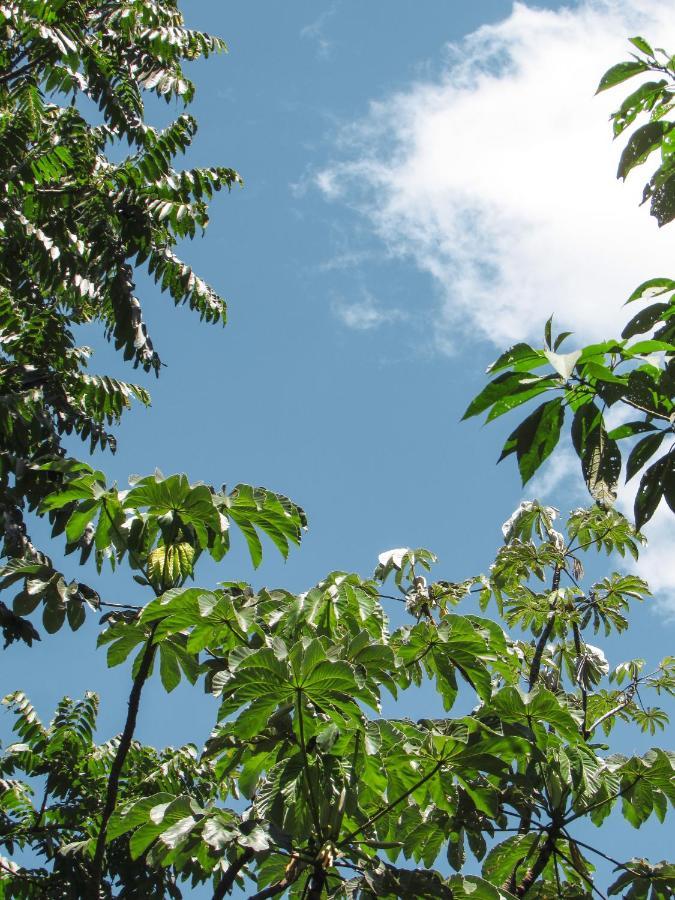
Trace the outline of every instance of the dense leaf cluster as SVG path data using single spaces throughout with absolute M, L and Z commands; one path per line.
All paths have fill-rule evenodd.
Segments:
M 668 722 L 663 708 L 644 705 L 644 697 L 675 694 L 675 660 L 666 658 L 650 672 L 639 659 L 612 667 L 589 636 L 627 629 L 629 605 L 649 594 L 644 581 L 618 572 L 584 587 L 582 556 L 592 550 L 638 554 L 641 538 L 618 512 L 597 507 L 571 513 L 565 533 L 555 530 L 557 511 L 533 502 L 523 503 L 504 526 L 504 542 L 489 573 L 458 584 L 425 580 L 436 559 L 430 551 L 402 548 L 382 554 L 373 579 L 336 571 L 303 595 L 228 582 L 210 590 L 186 585 L 201 552 L 221 557 L 230 519 L 240 525 L 256 560 L 260 529 L 285 553 L 304 525 L 302 512 L 282 496 L 238 488 L 226 495 L 176 476 L 144 478 L 123 493 L 106 487 L 100 474 L 77 467 L 62 491 L 45 500 L 73 548 L 90 527 L 82 558 L 127 565 L 155 596 L 144 606 L 107 612 L 101 638 L 112 667 L 134 656 L 129 718 L 120 741 L 95 747 L 88 725 L 83 755 L 72 766 L 95 767 L 99 779 L 69 793 L 64 811 L 59 778 L 72 787 L 54 743 L 57 725 L 45 731 L 22 695 L 7 698 L 17 713 L 18 743 L 7 748 L 2 764 L 7 775 L 42 776 L 43 801 L 35 808 L 28 781 L 8 778 L 0 804 L 7 821 L 5 883 L 11 896 L 58 896 L 115 895 L 118 877 L 128 891 L 132 875 L 153 896 L 180 896 L 181 885 L 213 881 L 214 897 L 223 897 L 239 880 L 255 878 L 257 898 L 285 893 L 299 897 L 591 897 L 594 886 L 593 847 L 578 839 L 575 824 L 588 817 L 598 828 L 617 805 L 632 826 L 663 819 L 675 799 L 675 756 L 659 749 L 634 757 L 603 754 L 601 744 L 619 720 L 653 734 Z M 178 786 L 147 773 L 159 754 L 132 742 L 132 726 L 143 687 L 155 668 L 167 692 L 182 680 L 201 681 L 218 701 L 215 729 L 201 752 L 180 751 L 176 758 L 189 774 Z M 14 604 L 24 614 L 42 603 L 47 630 L 79 620 L 84 600 L 57 572 L 27 569 L 10 562 L 2 572 L 4 586 L 23 582 Z M 383 690 L 394 698 L 418 685 L 433 686 L 445 713 L 417 720 L 381 717 Z M 616 886 L 647 884 L 655 899 L 670 896 L 674 881 L 669 864 L 613 860 L 620 877 Z M 390 633 L 385 582 L 391 577 L 411 620 Z M 29 847 L 45 861 L 39 868 L 9 863 L 13 846 Z M 492 603 L 513 633 L 475 611 Z M 458 874 L 447 878 L 432 868 L 442 853 Z M 44 845 L 44 829 L 62 818 L 68 823 Z M 462 874 L 469 861 L 482 863 L 481 877 Z M 63 710 L 81 709 L 66 699 Z
M 58 481 L 58 473 L 35 469 L 35 463 L 60 457 L 62 434 L 77 433 L 94 447 L 116 446 L 109 430 L 134 398 L 147 405 L 147 392 L 109 377 L 86 374 L 89 349 L 76 346 L 73 329 L 85 323 L 99 323 L 128 361 L 158 373 L 161 361 L 144 324 L 141 303 L 135 292 L 134 269 L 143 265 L 175 303 L 186 303 L 208 321 L 225 322 L 225 302 L 175 254 L 176 244 L 206 227 L 208 202 L 214 192 L 239 182 L 238 174 L 226 167 L 177 170 L 176 159 L 188 148 L 196 132 L 195 118 L 184 112 L 159 131 L 145 121 L 144 95 L 189 104 L 195 91 L 181 64 L 224 49 L 222 40 L 186 28 L 174 0 L 119 0 L 103 3 L 86 0 L 9 0 L 0 4 L 0 480 L 5 551 L 18 557 L 33 551 L 23 525 L 22 508 L 36 506 Z

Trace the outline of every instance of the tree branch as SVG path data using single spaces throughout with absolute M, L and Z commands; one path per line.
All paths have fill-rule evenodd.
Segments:
M 542 873 L 555 849 L 555 845 L 558 829 L 553 827 L 549 832 L 534 864 L 526 873 L 522 880 L 515 890 L 516 896 L 521 897 L 525 896 L 537 879 Z
M 102 877 L 103 865 L 108 825 L 116 805 L 121 773 L 130 748 L 136 724 L 142 690 L 149 675 L 156 648 L 153 642 L 154 634 L 158 623 L 154 623 L 148 636 L 137 675 L 134 679 L 128 702 L 128 712 L 123 732 L 111 768 L 106 791 L 106 796 L 101 819 L 101 824 L 96 842 L 91 879 L 91 894 L 92 900 L 99 897 L 99 888 Z
M 237 876 L 243 867 L 254 858 L 254 852 L 251 848 L 247 848 L 231 866 L 226 871 L 216 887 L 214 891 L 212 900 L 222 900 L 231 891 Z
M 557 598 L 553 598 L 547 620 L 546 624 L 541 634 L 537 644 L 530 668 L 529 679 L 529 690 L 531 691 L 535 685 L 538 679 L 541 666 L 541 662 L 546 645 L 550 637 L 554 627 L 556 618 L 555 607 Z M 560 565 L 555 565 L 552 581 L 551 593 L 557 592 L 560 582 L 561 572 L 562 570 Z
M 582 711 L 583 715 L 581 732 L 584 740 L 588 739 L 592 730 L 590 732 L 587 726 L 588 693 L 584 679 L 584 673 L 580 670 L 582 655 L 582 649 L 580 631 L 578 626 L 575 621 L 573 624 L 573 634 L 575 647 L 575 651 L 577 656 L 577 681 L 581 691 Z
M 307 900 L 320 900 L 324 887 L 326 881 L 327 873 L 321 864 L 316 862 L 312 874 L 308 883 Z

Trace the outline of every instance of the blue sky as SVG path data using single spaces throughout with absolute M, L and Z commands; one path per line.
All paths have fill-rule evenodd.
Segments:
M 139 278 L 149 328 L 167 368 L 152 382 L 153 408 L 129 413 L 119 431 L 119 453 L 98 463 L 123 484 L 131 473 L 187 471 L 193 481 L 260 484 L 286 493 L 306 508 L 311 526 L 303 546 L 284 564 L 270 547 L 259 571 L 253 573 L 240 544 L 220 566 L 202 566 L 198 583 L 240 578 L 302 591 L 333 569 L 371 572 L 382 549 L 426 545 L 440 556 L 439 576 L 453 581 L 487 569 L 500 540 L 500 526 L 523 496 L 514 465 L 494 466 L 504 435 L 513 425 L 458 424 L 462 411 L 484 383 L 485 366 L 514 338 L 538 337 L 551 311 L 589 340 L 622 320 L 621 303 L 640 279 L 666 273 L 673 231 L 660 233 L 636 203 L 636 186 L 616 185 L 607 113 L 615 99 L 592 101 L 595 84 L 607 66 L 622 57 L 625 36 L 643 27 L 658 41 L 675 34 L 675 16 L 651 1 L 520 6 L 498 0 L 411 3 L 400 0 L 228 4 L 189 0 L 182 4 L 190 25 L 224 36 L 231 53 L 194 66 L 199 132 L 185 165 L 229 164 L 242 174 L 245 188 L 216 198 L 207 237 L 183 248 L 183 255 L 230 303 L 227 329 L 204 325 Z M 30 652 L 14 646 L 4 656 L 6 690 L 22 687 L 47 717 L 60 696 L 95 688 L 102 696 L 101 734 L 107 736 L 121 729 L 129 680 L 125 666 L 108 673 L 103 652 L 95 652 L 94 619 L 76 635 L 48 636 Z M 216 712 L 212 700 L 179 689 L 169 697 L 155 684 L 144 695 L 139 737 L 161 745 L 205 738 Z M 655 520 L 650 571 L 660 590 L 658 601 L 637 613 L 629 653 L 656 659 L 673 650 L 672 581 L 666 573 L 672 530 L 669 519 Z M 579 474 L 564 452 L 538 483 L 548 499 L 564 510 L 583 502 Z M 94 334 L 85 335 L 97 350 L 91 368 L 138 380 Z M 130 601 L 143 597 L 134 582 L 103 576 L 98 583 L 109 600 Z M 630 848 L 665 855 L 665 837 L 629 833 Z M 622 750 L 643 749 L 645 741 L 631 734 Z M 415 711 L 433 698 L 415 697 Z

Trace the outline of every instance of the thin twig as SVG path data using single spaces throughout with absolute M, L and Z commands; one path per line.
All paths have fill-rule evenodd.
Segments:
M 565 835 L 570 843 L 573 842 L 583 848 L 603 858 L 614 865 L 618 868 L 624 870 L 637 877 L 642 877 L 640 873 L 603 852 L 592 846 L 581 841 L 576 838 L 573 839 L 566 831 L 564 831 Z

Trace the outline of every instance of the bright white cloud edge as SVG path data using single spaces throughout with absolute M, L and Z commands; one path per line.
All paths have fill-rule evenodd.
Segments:
M 322 170 L 315 180 L 326 197 L 358 207 L 389 251 L 409 257 L 435 281 L 438 297 L 433 326 L 438 347 L 452 351 L 458 331 L 476 331 L 499 347 L 518 339 L 539 337 L 545 320 L 553 311 L 559 323 L 580 333 L 580 341 L 601 337 L 626 318 L 621 305 L 636 284 L 657 274 L 672 274 L 672 233 L 658 230 L 646 207 L 638 207 L 643 180 L 638 170 L 624 186 L 614 178 L 620 146 L 612 143 L 608 117 L 626 92 L 621 89 L 594 97 L 594 90 L 604 69 L 628 55 L 627 35 L 642 33 L 663 45 L 675 44 L 675 7 L 652 0 L 591 0 L 553 12 L 516 3 L 509 18 L 475 31 L 459 46 L 448 46 L 445 72 L 435 80 L 416 82 L 407 90 L 371 104 L 368 117 L 342 130 L 342 160 Z

